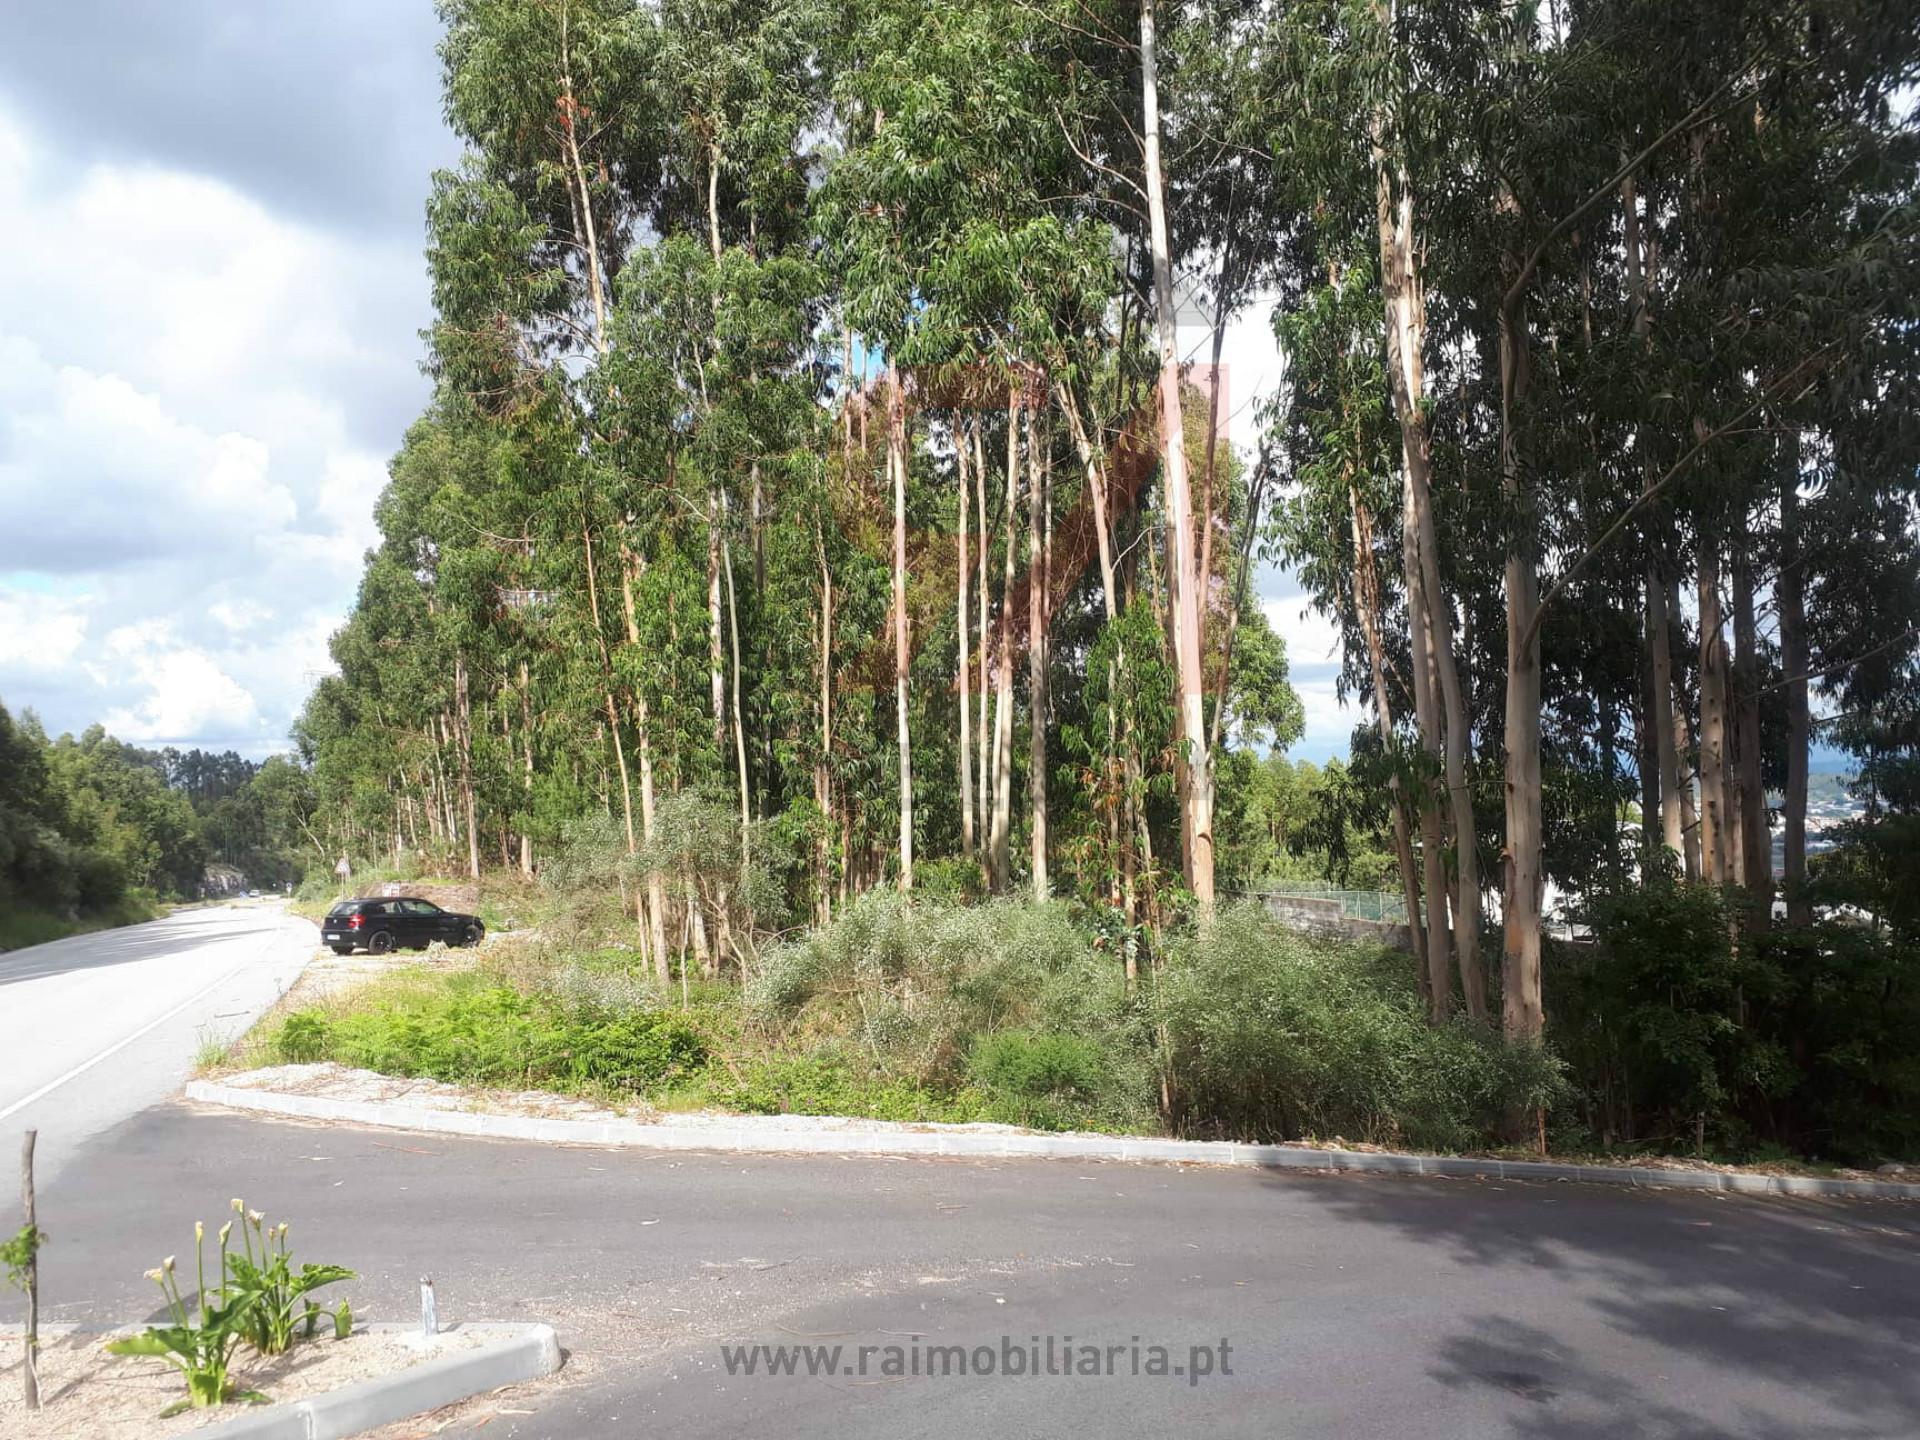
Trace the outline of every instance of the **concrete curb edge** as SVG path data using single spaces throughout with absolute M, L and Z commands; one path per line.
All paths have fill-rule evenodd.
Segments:
M 595 1121 L 424 1109 L 383 1102 L 346 1101 L 192 1081 L 184 1090 L 188 1100 L 243 1111 L 397 1129 L 557 1144 L 697 1151 L 1139 1161 L 1278 1169 L 1288 1168 L 1622 1185 L 1643 1188 L 1684 1188 L 1746 1194 L 1920 1200 L 1920 1184 L 1406 1154 L 1129 1136 L 966 1133 L 919 1127 L 855 1131 L 775 1131 L 748 1126 L 670 1127 L 629 1120 Z
M 475 1329 L 498 1329 L 508 1333 L 501 1340 L 434 1358 L 388 1376 L 378 1377 L 301 1400 L 271 1405 L 192 1432 L 195 1440 L 340 1440 L 505 1386 L 550 1374 L 559 1368 L 562 1359 L 555 1331 L 547 1324 L 475 1325 Z M 374 1327 L 398 1330 L 409 1327 Z

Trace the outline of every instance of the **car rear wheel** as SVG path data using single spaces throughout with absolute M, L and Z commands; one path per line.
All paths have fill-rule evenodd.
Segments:
M 465 928 L 463 934 L 463 943 L 467 946 L 477 946 L 481 941 L 484 933 L 482 927 L 477 923 L 470 922 Z
M 394 949 L 395 941 L 393 935 L 387 931 L 380 931 L 371 936 L 368 943 L 368 948 L 371 954 L 385 954 L 390 952 Z

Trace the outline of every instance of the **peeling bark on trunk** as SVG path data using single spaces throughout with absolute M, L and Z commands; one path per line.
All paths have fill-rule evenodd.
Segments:
M 1534 622 L 1539 603 L 1536 563 L 1527 535 L 1511 541 L 1503 573 L 1508 635 L 1508 669 L 1505 720 L 1505 777 L 1506 843 L 1503 930 L 1503 1032 L 1510 1041 L 1529 1043 L 1539 1040 L 1544 1027 L 1541 985 L 1542 910 L 1544 885 L 1540 739 L 1541 676 L 1539 632 Z M 1522 305 L 1515 303 L 1501 307 L 1500 329 L 1502 489 L 1510 505 L 1523 499 L 1516 412 L 1526 395 L 1528 376 L 1526 319 Z
M 1161 153 L 1154 0 L 1141 0 L 1139 33 L 1142 80 L 1142 141 L 1159 355 L 1159 444 L 1167 513 L 1168 590 L 1178 709 L 1178 736 L 1184 767 L 1182 802 L 1185 874 L 1204 924 L 1212 918 L 1215 898 L 1211 770 L 1206 750 L 1199 614 L 1203 598 L 1195 568 L 1195 539 L 1187 463 L 1171 257 Z

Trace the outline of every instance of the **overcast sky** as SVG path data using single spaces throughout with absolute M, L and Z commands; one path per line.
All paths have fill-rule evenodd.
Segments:
M 428 395 L 418 364 L 430 306 L 421 245 L 429 174 L 459 150 L 440 118 L 432 0 L 336 0 L 300 6 L 217 0 L 66 0 L 15 14 L 0 49 L 0 403 L 0 702 L 37 712 L 53 734 L 99 721 L 129 742 L 238 750 L 255 758 L 279 750 L 353 597 L 387 461 Z M 1310 728 L 1298 756 L 1342 754 L 1354 717 L 1333 699 L 1334 632 L 1302 611 L 1295 585 L 1267 573 L 1262 598 L 1288 643 Z M 1252 397 L 1273 387 L 1279 371 L 1264 313 L 1237 326 L 1226 356 L 1236 439 L 1252 436 Z

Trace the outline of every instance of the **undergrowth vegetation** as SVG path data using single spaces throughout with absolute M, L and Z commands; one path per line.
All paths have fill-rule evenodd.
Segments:
M 281 1016 L 249 1052 L 257 1062 L 332 1061 L 382 1072 L 498 1087 L 539 1087 L 677 1109 L 844 1115 L 908 1121 L 990 1121 L 1057 1130 L 1157 1131 L 1252 1140 L 1316 1138 L 1460 1148 L 1489 1142 L 1503 1115 L 1557 1102 L 1565 1092 L 1557 1064 L 1544 1050 L 1513 1050 L 1482 1029 L 1427 1027 L 1403 956 L 1362 945 L 1318 940 L 1286 930 L 1253 907 L 1227 910 L 1206 934 L 1179 938 L 1130 991 L 1120 961 L 1066 902 L 965 904 L 875 892 L 850 905 L 833 923 L 767 949 L 744 987 L 709 982 L 661 988 L 630 948 L 543 940 L 497 948 L 464 969 L 405 968 L 336 1000 Z

